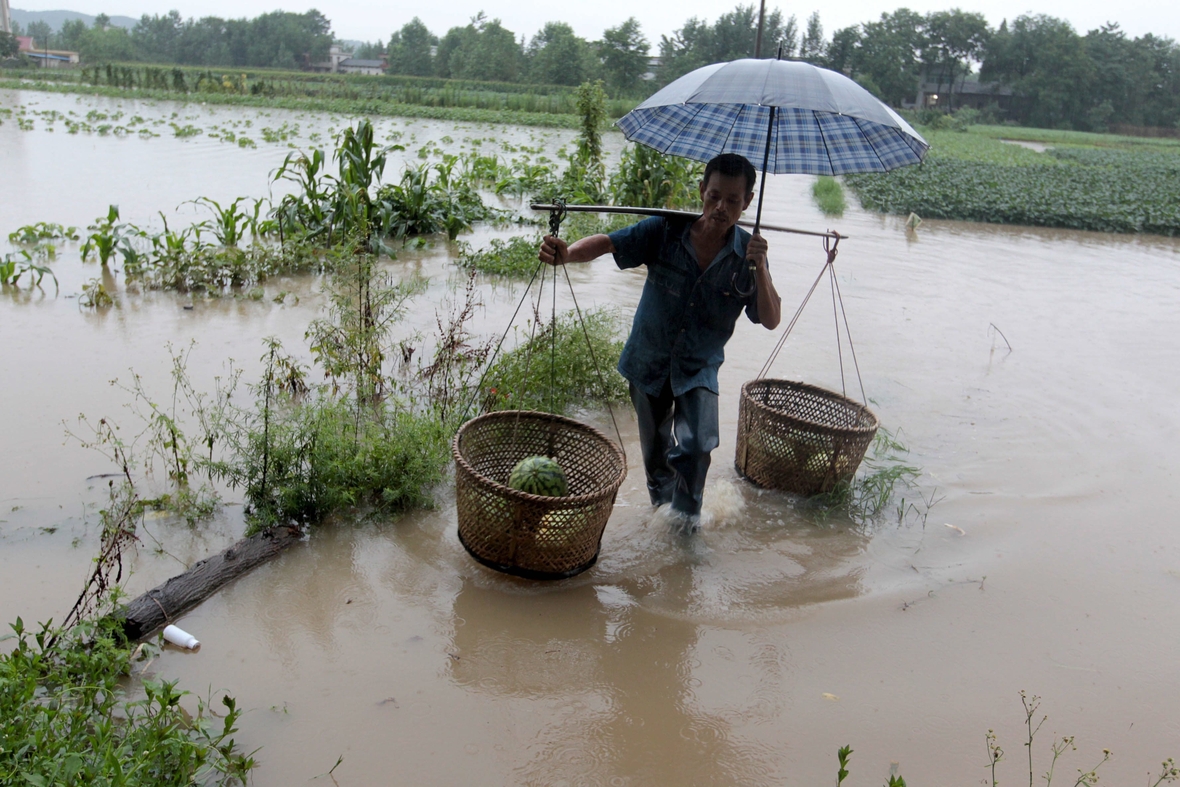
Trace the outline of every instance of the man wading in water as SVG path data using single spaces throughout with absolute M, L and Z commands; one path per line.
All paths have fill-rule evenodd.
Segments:
M 767 269 L 767 241 L 736 226 L 742 212 L 753 201 L 756 171 L 747 159 L 736 154 L 723 154 L 708 162 L 699 187 L 703 213 L 696 219 L 653 217 L 613 233 L 589 236 L 569 245 L 554 236 L 545 236 L 538 257 L 550 265 L 590 261 L 611 252 L 621 270 L 647 265 L 647 280 L 617 369 L 629 382 L 631 398 L 636 410 L 648 489 L 653 505 L 669 503 L 687 530 L 696 529 L 711 452 L 718 444 L 718 370 L 724 359 L 724 347 L 743 308 L 750 320 L 772 330 L 780 323 L 780 300 Z M 737 290 L 750 288 L 747 259 L 754 262 L 755 293 L 743 296 Z

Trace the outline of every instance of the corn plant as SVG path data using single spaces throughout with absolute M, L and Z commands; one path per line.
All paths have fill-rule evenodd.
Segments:
M 83 261 L 87 261 L 93 253 L 96 253 L 103 268 L 107 268 L 110 262 L 115 256 L 127 230 L 126 225 L 118 223 L 120 217 L 118 206 L 110 205 L 106 219 L 100 218 L 88 228 L 92 231 L 81 250 Z
M 699 204 L 698 183 L 703 173 L 703 166 L 686 159 L 662 154 L 644 145 L 630 145 L 623 152 L 618 169 L 610 180 L 609 191 L 613 204 L 676 209 L 693 208 Z
M 39 287 L 44 276 L 48 275 L 54 281 L 55 289 L 58 289 L 58 281 L 52 271 L 46 266 L 37 265 L 33 260 L 33 255 L 27 250 L 21 250 L 17 254 L 23 257 L 23 261 L 18 259 L 13 255 L 6 255 L 0 263 L 0 286 L 6 287 L 17 287 L 21 278 L 26 276 L 31 287 Z
M 212 221 L 202 222 L 200 226 L 210 230 L 222 245 L 226 247 L 236 247 L 251 226 L 251 215 L 237 207 L 246 197 L 238 197 L 224 209 L 218 202 L 207 197 L 201 197 L 191 202 L 194 204 L 203 205 L 209 208 L 213 215 Z M 258 208 L 256 204 L 254 216 L 258 215 Z M 255 217 L 254 226 L 258 223 Z
M 76 227 L 68 227 L 55 223 L 39 222 L 34 224 L 21 227 L 8 235 L 8 240 L 14 244 L 31 245 L 50 240 L 78 240 L 79 236 Z

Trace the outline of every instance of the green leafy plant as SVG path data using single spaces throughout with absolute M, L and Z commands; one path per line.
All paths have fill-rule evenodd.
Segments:
M 93 279 L 83 284 L 81 294 L 78 300 L 79 306 L 83 308 L 106 309 L 116 304 L 113 297 L 100 279 Z
M 78 240 L 79 236 L 76 227 L 68 227 L 55 223 L 39 222 L 34 224 L 21 227 L 8 235 L 8 240 L 12 243 L 17 244 L 32 245 L 47 240 Z
M 92 254 L 96 253 L 103 268 L 107 268 L 110 262 L 115 256 L 120 245 L 124 240 L 127 233 L 126 225 L 119 223 L 119 208 L 115 205 L 110 205 L 107 216 L 96 220 L 89 228 L 91 232 L 81 249 L 82 260 L 86 261 Z
M 27 250 L 22 250 L 18 253 L 23 259 L 19 259 L 14 255 L 5 255 L 0 262 L 0 287 L 17 287 L 22 278 L 27 278 L 30 287 L 40 287 L 41 282 L 47 274 L 53 281 L 56 289 L 58 288 L 58 281 L 52 270 L 45 266 L 36 264 L 31 253 Z
M 834 177 L 826 176 L 819 176 L 813 185 L 812 190 L 813 197 L 822 212 L 827 216 L 841 217 L 846 209 L 846 203 L 842 186 Z
M 609 188 L 611 200 L 617 205 L 679 209 L 695 209 L 700 205 L 698 184 L 703 174 L 703 165 L 681 157 L 668 156 L 644 145 L 632 144 L 624 148 L 618 168 L 611 178 Z
M 624 344 L 620 337 L 620 318 L 617 312 L 608 310 L 583 312 L 585 332 L 574 311 L 557 315 L 556 325 L 552 322 L 530 325 L 529 334 L 518 345 L 500 355 L 485 375 L 482 393 L 486 409 L 530 409 L 561 413 L 576 405 L 625 402 L 628 398 L 627 384 L 615 369 Z
M 98 784 L 148 785 L 245 784 L 255 763 L 252 757 L 239 751 L 234 738 L 241 713 L 232 696 L 221 696 L 222 714 L 214 714 L 208 703 L 200 701 L 193 717 L 180 704 L 188 692 L 178 691 L 175 682 L 145 680 L 138 683 L 143 698 L 134 699 L 126 684 L 138 653 L 122 640 L 114 617 L 85 621 L 68 630 L 55 629 L 48 622 L 37 631 L 27 630 L 19 617 L 12 625 L 16 645 L 0 659 L 0 783 L 11 784 L 76 786 Z
M 540 237 L 535 235 L 514 236 L 506 240 L 497 238 L 492 239 L 486 248 L 477 251 L 468 243 L 460 243 L 457 264 L 462 268 L 480 273 L 521 278 L 528 278 L 538 269 L 538 251 L 541 241 Z
M 837 775 L 837 787 L 840 787 L 849 774 L 847 767 L 849 762 L 850 755 L 854 752 L 848 744 L 839 748 L 837 753 L 839 765 Z
M 194 204 L 204 205 L 212 211 L 213 217 L 212 221 L 204 222 L 199 226 L 211 230 L 222 246 L 233 247 L 238 245 L 250 225 L 251 216 L 246 211 L 240 210 L 238 206 L 245 198 L 241 196 L 224 208 L 217 202 L 207 197 L 201 197 L 193 201 Z M 256 203 L 254 216 L 257 223 L 258 208 Z
M 1038 153 L 972 133 L 932 132 L 932 149 L 924 164 L 881 174 L 846 175 L 845 180 L 867 209 L 903 215 L 914 213 L 925 218 L 940 218 L 1115 232 L 1146 232 L 1167 235 L 1180 234 L 1180 191 L 1174 186 L 1180 173 L 1180 156 L 1171 147 L 1124 149 L 1053 148 L 1049 153 Z

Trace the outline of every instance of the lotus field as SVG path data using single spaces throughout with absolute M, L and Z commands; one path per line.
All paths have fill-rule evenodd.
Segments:
M 1180 147 L 1167 144 L 1134 144 L 1122 138 L 1105 135 L 1085 135 L 1091 139 L 1118 147 L 1065 145 L 1038 152 L 973 133 L 926 132 L 932 148 L 925 164 L 881 175 L 855 175 L 844 178 L 866 209 L 898 214 L 915 213 L 922 217 L 1127 233 L 1142 232 L 1173 236 L 1180 233 Z

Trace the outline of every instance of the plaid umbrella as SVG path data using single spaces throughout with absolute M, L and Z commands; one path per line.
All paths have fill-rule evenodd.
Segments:
M 705 161 L 723 152 L 739 153 L 754 162 L 764 158 L 763 173 L 826 175 L 887 171 L 922 161 L 930 145 L 896 113 L 850 79 L 838 73 L 798 61 L 745 59 L 702 67 L 671 83 L 616 122 L 627 138 L 669 154 Z
M 921 162 L 930 145 L 900 116 L 846 76 L 802 62 L 762 59 L 744 59 L 699 68 L 669 84 L 616 122 L 627 139 L 647 145 L 663 153 L 706 161 L 721 153 L 738 153 L 755 162 L 761 155 L 763 166 L 754 232 L 759 232 L 766 173 L 829 175 L 866 172 L 882 172 Z

